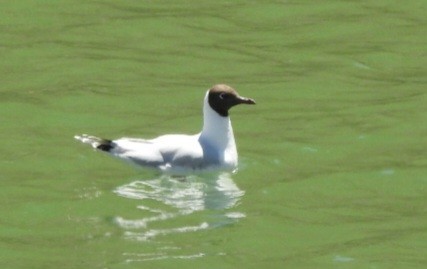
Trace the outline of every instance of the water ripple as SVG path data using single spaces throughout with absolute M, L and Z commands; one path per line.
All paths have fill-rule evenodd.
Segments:
M 172 234 L 194 232 L 211 228 L 223 226 L 237 221 L 245 217 L 245 213 L 233 211 L 229 213 L 227 210 L 234 208 L 245 193 L 234 182 L 229 173 L 223 173 L 218 175 L 200 176 L 190 176 L 183 178 L 176 178 L 169 176 L 161 176 L 157 178 L 145 180 L 140 179 L 119 187 L 114 192 L 118 195 L 130 199 L 135 199 L 143 201 L 143 204 L 137 206 L 137 209 L 144 213 L 145 217 L 137 219 L 129 219 L 119 216 L 114 218 L 116 224 L 120 227 L 125 230 L 125 238 L 140 241 L 145 241 L 152 240 L 158 236 L 164 236 Z M 176 219 L 183 216 L 187 216 L 200 211 L 205 211 L 209 213 L 207 217 L 202 214 L 202 218 L 198 224 L 194 224 L 168 228 L 156 228 L 156 223 L 167 221 L 167 225 L 174 225 Z

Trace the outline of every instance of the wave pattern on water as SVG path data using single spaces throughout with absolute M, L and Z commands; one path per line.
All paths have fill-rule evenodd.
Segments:
M 125 238 L 133 240 L 144 241 L 152 240 L 159 236 L 164 236 L 179 233 L 186 233 L 199 231 L 211 228 L 220 227 L 237 221 L 246 215 L 241 212 L 230 212 L 229 210 L 235 207 L 244 194 L 243 190 L 239 189 L 232 179 L 230 174 L 226 173 L 215 175 L 211 175 L 203 177 L 199 176 L 190 176 L 183 178 L 176 178 L 169 176 L 161 176 L 157 178 L 146 180 L 140 179 L 119 187 L 114 192 L 120 196 L 131 199 L 135 199 L 144 201 L 144 203 L 136 207 L 145 216 L 139 219 L 127 219 L 117 215 L 114 220 L 117 225 L 125 230 Z M 182 224 L 181 218 L 201 211 L 206 211 L 208 215 L 200 214 L 201 218 L 196 224 Z M 162 228 L 156 228 L 160 225 Z M 168 228 L 164 228 L 165 224 Z

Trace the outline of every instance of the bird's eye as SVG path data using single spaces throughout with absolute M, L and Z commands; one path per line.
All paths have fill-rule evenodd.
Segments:
M 223 92 L 224 93 L 220 93 L 219 98 L 223 100 L 227 98 L 229 96 L 227 94 Z

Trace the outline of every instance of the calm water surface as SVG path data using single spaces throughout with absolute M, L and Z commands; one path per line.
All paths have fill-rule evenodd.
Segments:
M 169 1 L 3 1 L 0 5 L 0 113 L 1 117 L 0 204 L 0 268 L 395 268 L 424 268 L 427 263 L 427 177 L 426 6 L 425 1 L 247 1 L 188 1 L 177 3 Z M 237 174 L 195 175 L 183 180 L 158 175 L 151 171 L 139 170 L 85 147 L 73 140 L 75 134 L 86 133 L 112 138 L 123 136 L 152 137 L 169 132 L 194 133 L 200 131 L 202 98 L 206 89 L 219 81 L 232 85 L 242 94 L 257 99 L 257 106 L 235 108 L 231 113 L 240 155 L 240 168 Z

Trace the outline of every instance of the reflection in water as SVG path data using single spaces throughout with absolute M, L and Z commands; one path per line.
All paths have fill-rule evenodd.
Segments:
M 149 180 L 138 180 L 119 187 L 114 192 L 121 196 L 132 199 L 142 200 L 145 202 L 137 207 L 139 210 L 144 211 L 144 215 L 149 215 L 140 219 L 132 220 L 117 216 L 115 219 L 116 223 L 121 227 L 126 230 L 125 236 L 130 239 L 145 241 L 152 240 L 157 236 L 178 233 L 192 232 L 225 225 L 236 221 L 246 216 L 242 213 L 238 212 L 229 212 L 238 202 L 245 192 L 240 190 L 232 179 L 230 174 L 223 173 L 218 175 L 200 176 L 190 176 L 183 178 L 176 178 L 169 176 L 163 176 Z M 179 217 L 188 216 L 193 213 L 203 211 L 214 214 L 205 216 L 196 224 L 188 225 L 184 225 L 179 221 L 180 225 L 167 228 L 156 228 L 154 224 L 167 220 L 162 227 L 172 225 L 177 221 Z

